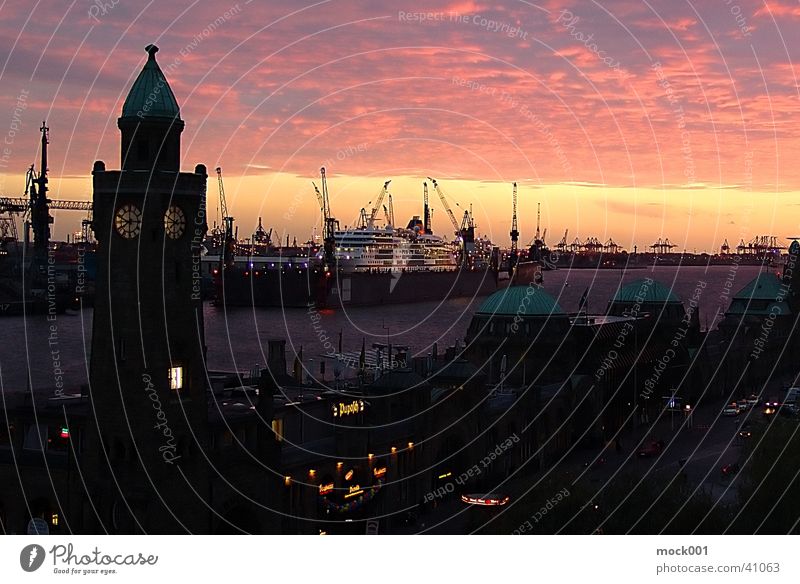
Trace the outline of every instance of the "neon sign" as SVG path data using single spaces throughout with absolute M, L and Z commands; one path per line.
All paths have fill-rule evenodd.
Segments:
M 324 495 L 329 493 L 333 491 L 334 487 L 334 483 L 329 483 L 325 484 L 320 484 L 319 487 L 319 493 L 320 495 Z
M 384 465 L 383 467 L 375 467 L 373 470 L 373 475 L 376 477 L 381 477 L 385 475 L 387 471 L 387 469 Z
M 494 495 L 479 496 L 475 495 L 462 495 L 461 500 L 465 503 L 473 505 L 490 506 L 502 506 L 508 503 L 510 499 L 508 496 Z
M 354 497 L 363 494 L 363 489 L 357 484 L 349 487 L 349 492 L 343 496 L 345 499 Z
M 340 402 L 332 406 L 333 418 L 342 417 L 354 415 L 363 412 L 365 409 L 365 402 L 362 400 L 354 400 L 350 403 Z

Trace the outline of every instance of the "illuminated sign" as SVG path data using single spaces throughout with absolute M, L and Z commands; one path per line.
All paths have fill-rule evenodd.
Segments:
M 320 484 L 319 487 L 319 493 L 320 495 L 324 495 L 329 493 L 333 491 L 334 487 L 334 483 L 330 483 L 326 484 Z
M 449 478 L 452 474 L 451 472 L 447 472 L 438 476 L 438 479 L 442 480 L 443 479 Z
M 504 496 L 491 494 L 483 496 L 475 495 L 462 495 L 461 500 L 465 503 L 474 505 L 489 506 L 502 506 L 508 503 L 510 499 L 508 496 Z
M 349 492 L 343 496 L 345 499 L 354 497 L 363 494 L 363 489 L 359 486 L 361 485 L 356 484 L 349 487 Z
M 333 417 L 342 417 L 354 415 L 363 412 L 365 409 L 365 402 L 362 400 L 354 400 L 350 403 L 340 402 L 332 406 Z
M 351 480 L 354 474 L 354 470 L 352 469 L 350 469 L 345 475 L 345 480 L 349 481 L 350 480 Z
M 373 475 L 376 477 L 381 477 L 385 475 L 387 471 L 387 469 L 384 465 L 384 467 L 375 467 L 373 470 Z
M 63 439 L 69 439 L 70 437 L 70 433 L 68 428 L 66 427 L 62 427 L 60 431 L 60 437 Z

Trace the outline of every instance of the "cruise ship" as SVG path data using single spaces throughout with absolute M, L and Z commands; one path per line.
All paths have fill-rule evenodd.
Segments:
M 337 263 L 345 273 L 358 272 L 389 271 L 394 272 L 429 271 L 453 271 L 458 269 L 458 249 L 439 236 L 416 232 L 409 229 L 398 230 L 388 226 L 383 228 L 377 227 L 369 227 L 340 230 L 335 231 Z
M 284 307 L 316 305 L 320 307 L 359 306 L 446 300 L 451 298 L 487 295 L 497 289 L 496 271 L 484 256 L 476 253 L 462 261 L 462 243 L 449 241 L 420 229 L 418 217 L 413 217 L 406 229 L 368 224 L 357 227 L 338 229 L 334 232 L 336 270 L 326 268 L 321 244 L 310 242 L 302 246 L 273 247 L 255 253 L 235 254 L 231 266 L 222 270 L 218 254 L 210 253 L 203 258 L 204 274 L 214 279 L 215 303 L 231 306 L 279 306 Z
M 319 303 L 326 306 L 372 305 L 444 300 L 448 298 L 469 297 L 489 294 L 497 288 L 496 271 L 482 258 L 476 255 L 462 262 L 462 242 L 449 242 L 437 235 L 426 233 L 418 228 L 418 217 L 413 217 L 407 229 L 395 229 L 390 225 L 379 227 L 370 225 L 335 231 L 337 272 L 325 296 Z

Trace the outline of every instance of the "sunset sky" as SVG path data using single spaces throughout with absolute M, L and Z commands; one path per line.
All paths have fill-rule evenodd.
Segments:
M 40 121 L 47 118 L 50 134 L 51 198 L 90 199 L 92 162 L 102 158 L 110 169 L 119 167 L 119 134 L 115 124 L 127 92 L 146 59 L 145 44 L 159 45 L 158 59 L 177 97 L 186 126 L 183 136 L 183 167 L 189 171 L 198 163 L 223 167 L 229 202 L 241 236 L 253 230 L 259 217 L 277 232 L 306 240 L 319 216 L 311 182 L 326 165 L 335 216 L 350 225 L 390 177 L 397 218 L 420 214 L 424 176 L 436 177 L 454 205 L 473 206 L 480 232 L 506 246 L 511 216 L 511 182 L 519 182 L 521 233 L 525 243 L 533 236 L 538 201 L 551 246 L 569 229 L 569 237 L 613 239 L 630 250 L 666 236 L 681 248 L 717 250 L 726 237 L 732 245 L 757 234 L 800 236 L 800 103 L 794 62 L 800 55 L 800 6 L 795 0 L 620 0 L 604 2 L 429 2 L 321 1 L 158 2 L 113 1 L 37 2 L 10 0 L 0 4 L 0 127 L 5 149 L 0 166 L 0 194 L 21 196 L 26 168 L 36 159 Z M 54 234 L 60 238 L 80 225 L 79 213 L 58 214 Z M 451 231 L 440 203 L 434 198 L 434 227 L 440 234 Z M 210 206 L 216 208 L 217 183 L 209 181 Z

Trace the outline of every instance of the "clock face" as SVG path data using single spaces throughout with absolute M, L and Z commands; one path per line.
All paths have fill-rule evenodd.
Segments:
M 132 239 L 138 236 L 141 230 L 142 214 L 140 210 L 135 205 L 129 204 L 125 204 L 118 209 L 115 218 L 115 227 L 120 236 L 126 239 Z
M 185 230 L 185 216 L 181 208 L 173 205 L 169 207 L 164 216 L 164 224 L 166 235 L 172 239 L 177 239 L 181 237 Z

